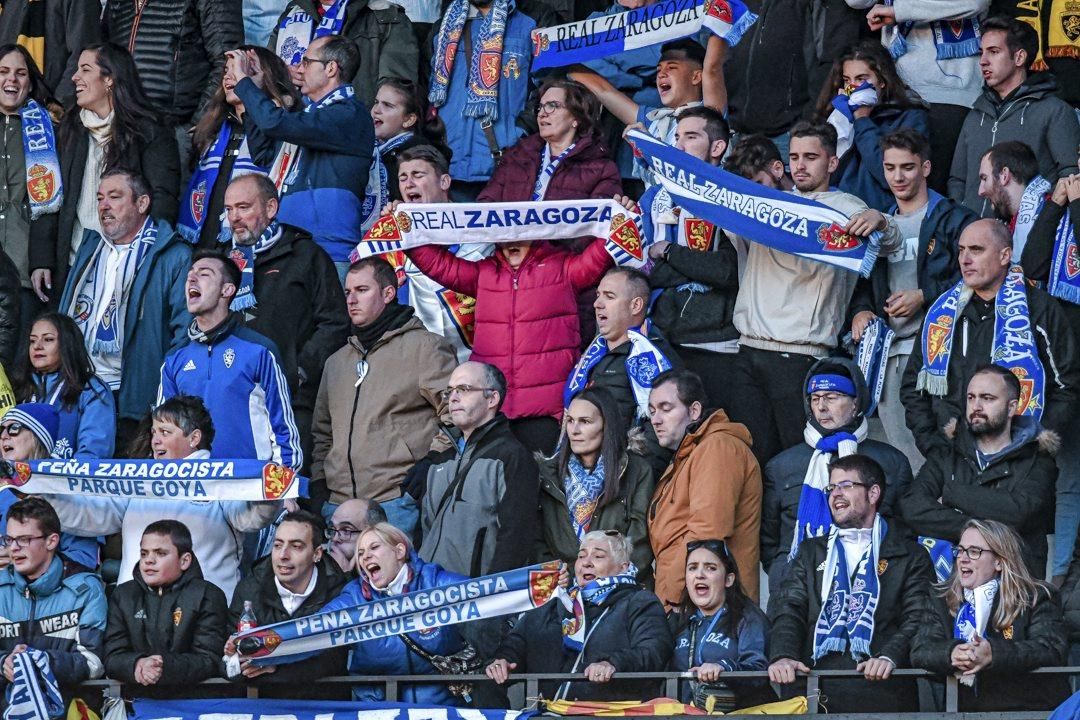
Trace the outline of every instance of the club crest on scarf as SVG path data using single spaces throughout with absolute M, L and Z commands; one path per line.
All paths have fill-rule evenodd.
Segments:
M 295 476 L 295 471 L 282 465 L 272 464 L 267 464 L 263 471 L 263 495 L 265 500 L 270 501 L 280 499 L 291 484 Z
M 27 171 L 28 179 L 27 188 L 32 201 L 36 203 L 46 203 L 52 198 L 56 190 L 55 174 L 42 164 L 33 164 Z
M 22 137 L 25 159 L 25 180 L 31 213 L 31 219 L 36 219 L 42 215 L 58 211 L 63 200 L 63 188 L 53 126 L 47 111 L 38 103 L 32 99 L 28 99 L 20 111 Z
M 549 562 L 543 564 L 539 570 L 529 570 L 528 585 L 530 602 L 536 607 L 545 604 L 555 591 L 558 581 L 558 562 Z
M 928 327 L 927 341 L 928 355 L 929 362 L 934 363 L 947 351 L 947 343 L 953 322 L 952 317 L 948 315 L 940 315 Z
M 643 260 L 643 247 L 638 226 L 624 214 L 618 213 L 612 219 L 609 240 L 637 260 Z
M 207 187 L 204 179 L 190 195 L 190 209 L 192 216 L 196 223 L 202 223 L 204 217 L 206 192 Z
M 385 241 L 396 241 L 401 239 L 401 234 L 397 223 L 393 215 L 387 215 L 380 218 L 367 233 L 367 237 L 374 240 Z
M 690 249 L 703 252 L 711 250 L 715 231 L 715 226 L 707 221 L 695 218 L 688 218 L 684 220 L 684 227 L 687 244 Z
M 476 299 L 449 289 L 444 289 L 439 294 L 439 298 L 466 344 L 471 347 L 473 343 L 475 330 L 475 309 Z
M 731 6 L 727 0 L 709 0 L 706 5 L 706 12 L 707 16 L 729 23 L 733 22 L 733 15 Z
M 501 53 L 497 51 L 485 51 L 480 53 L 480 78 L 486 88 L 493 88 L 498 81 L 501 63 Z
M 843 228 L 834 222 L 831 226 L 822 226 L 818 231 L 818 239 L 822 244 L 824 250 L 832 252 L 845 252 L 858 248 L 861 243 L 857 238 L 845 232 Z
M 1066 274 L 1069 279 L 1073 279 L 1080 275 L 1080 258 L 1075 241 L 1069 243 L 1066 262 Z

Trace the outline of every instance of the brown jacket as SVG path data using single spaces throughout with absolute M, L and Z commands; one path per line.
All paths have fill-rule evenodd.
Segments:
M 333 504 L 353 498 L 391 500 L 402 496 L 401 483 L 407 471 L 429 452 L 442 420 L 449 425 L 449 413 L 441 396 L 457 363 L 454 349 L 445 339 L 426 330 L 420 320 L 412 316 L 402 327 L 389 331 L 366 352 L 354 335 L 326 361 L 314 411 L 312 481 L 326 481 Z M 368 372 L 363 382 L 357 386 L 357 364 L 364 359 L 368 364 Z
M 762 484 L 760 468 L 751 450 L 751 435 L 744 425 L 731 422 L 723 410 L 716 410 L 686 435 L 657 485 L 649 510 L 648 521 L 650 542 L 656 559 L 655 592 L 668 609 L 679 605 L 683 595 L 687 543 L 695 540 L 724 539 L 737 564 L 740 580 L 748 596 L 756 603 L 759 597 L 759 537 L 762 496 Z

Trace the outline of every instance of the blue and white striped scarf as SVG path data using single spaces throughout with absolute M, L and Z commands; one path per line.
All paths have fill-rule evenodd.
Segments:
M 509 10 L 509 0 L 493 0 L 489 12 L 480 16 L 480 28 L 477 46 L 473 52 L 467 78 L 466 99 L 463 113 L 464 117 L 498 119 L 498 85 L 501 72 L 503 44 Z M 455 61 L 460 52 L 463 32 L 471 6 L 468 0 L 453 0 L 444 13 L 443 20 L 436 42 L 436 47 L 432 62 L 431 84 L 429 92 L 429 102 L 437 108 L 443 106 L 447 100 L 451 75 Z
M 273 247 L 282 235 L 282 229 L 277 220 L 273 219 L 253 245 L 237 244 L 234 237 L 229 256 L 241 271 L 241 284 L 230 305 L 230 311 L 238 311 L 254 307 L 257 301 L 254 292 L 254 272 L 256 256 Z
M 631 348 L 625 362 L 625 368 L 635 397 L 638 417 L 647 417 L 648 397 L 653 378 L 672 367 L 670 360 L 649 340 L 640 327 L 627 330 Z M 583 354 L 564 386 L 563 398 L 564 408 L 568 406 L 574 395 L 588 386 L 591 371 L 600 360 L 607 355 L 609 348 L 606 340 L 602 335 L 598 335 Z
M 63 185 L 53 125 L 47 111 L 33 99 L 28 99 L 21 109 L 20 113 L 27 194 L 31 212 L 31 221 L 45 214 L 58 212 L 63 202 Z
M 874 628 L 874 617 L 879 597 L 879 555 L 881 543 L 887 532 L 887 523 L 880 515 L 876 515 L 872 531 L 872 541 L 863 555 L 853 575 L 847 566 L 846 554 L 839 538 L 840 531 L 834 527 L 829 534 L 822 587 L 821 610 L 815 625 L 812 658 L 815 662 L 829 653 L 849 653 L 856 663 L 870 657 Z
M 545 142 L 541 155 L 541 160 L 540 167 L 531 199 L 533 201 L 542 201 L 545 197 L 548 186 L 553 175 L 561 163 L 576 146 L 576 142 L 572 143 L 555 158 L 551 158 L 550 147 Z
M 58 683 L 51 669 L 49 657 L 44 651 L 28 647 L 24 652 L 13 654 L 13 680 L 6 689 L 3 716 L 4 720 L 46 720 L 63 717 L 65 709 Z
M 570 618 L 564 618 L 562 622 L 563 644 L 567 649 L 578 652 L 582 651 L 589 636 L 584 604 L 603 607 L 613 591 L 620 587 L 637 585 L 636 568 L 631 564 L 627 571 L 618 575 L 597 578 L 583 585 L 571 588 L 568 593 L 559 596 L 565 608 L 568 604 L 572 614 Z M 600 617 L 593 623 L 598 625 Z
M 870 397 L 870 404 L 864 415 L 871 415 L 880 400 L 885 380 L 890 348 L 896 334 L 883 319 L 876 317 L 866 327 L 856 348 L 855 359 L 866 381 Z
M 341 35 L 349 0 L 337 0 L 334 4 L 327 10 L 313 30 L 314 21 L 311 15 L 297 5 L 293 5 L 279 24 L 275 52 L 287 65 L 293 66 L 298 65 L 312 40 L 329 35 Z
M 592 471 L 587 470 L 577 457 L 571 453 L 568 464 L 568 473 L 564 480 L 564 488 L 571 524 L 580 543 L 588 532 L 599 499 L 603 493 L 605 482 L 605 469 L 602 454 Z
M 214 143 L 205 150 L 188 184 L 186 200 L 181 206 L 177 230 L 188 242 L 196 243 L 206 218 L 206 210 L 217 181 L 225 151 L 231 140 L 234 129 L 232 122 L 224 121 Z M 266 170 L 253 163 L 247 141 L 245 137 L 238 149 L 230 174 L 229 180 L 248 174 L 266 174 Z
M 410 140 L 415 136 L 411 131 L 404 131 L 382 142 L 376 140 L 361 212 L 362 223 L 360 232 L 365 233 L 378 219 L 382 210 L 389 202 L 392 195 L 390 182 L 397 183 L 397 178 L 389 178 L 387 168 L 382 158 L 384 154 L 391 152 Z
M 1076 304 L 1080 304 L 1080 258 L 1070 211 L 1067 209 L 1058 226 L 1055 237 L 1053 262 L 1049 277 L 1048 292 L 1055 297 Z
M 979 19 L 973 17 L 954 20 L 937 20 L 929 23 L 933 33 L 937 60 L 953 59 L 979 55 L 981 42 L 981 31 Z M 883 32 L 883 42 L 895 61 L 908 52 L 906 37 L 917 23 L 913 21 L 899 23 Z M 885 6 L 894 6 L 894 0 L 885 0 Z
M 999 588 L 999 581 L 996 577 L 972 590 L 967 589 L 963 590 L 965 602 L 958 610 L 954 623 L 953 637 L 970 643 L 976 636 L 985 638 L 985 631 L 990 615 L 991 610 Z

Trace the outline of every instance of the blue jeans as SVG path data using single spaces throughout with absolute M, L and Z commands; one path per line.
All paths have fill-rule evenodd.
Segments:
M 1069 567 L 1080 522 L 1080 445 L 1075 438 L 1063 437 L 1057 460 L 1059 471 L 1056 487 L 1056 504 L 1054 550 L 1052 562 L 1052 576 L 1065 575 Z
M 419 508 L 415 500 L 407 493 L 394 500 L 380 501 L 380 504 L 387 516 L 389 523 L 402 530 L 411 538 L 417 536 L 415 532 L 419 522 Z M 339 505 L 331 502 L 325 502 L 321 511 L 324 521 L 329 525 L 331 517 Z
M 339 281 L 344 288 L 345 278 L 352 263 L 349 261 L 341 261 L 339 262 L 335 261 L 334 263 L 337 273 Z

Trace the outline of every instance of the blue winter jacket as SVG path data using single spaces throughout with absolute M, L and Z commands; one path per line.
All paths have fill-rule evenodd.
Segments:
M 374 129 L 368 108 L 355 96 L 318 109 L 295 113 L 279 107 L 249 79 L 245 77 L 234 90 L 244 104 L 244 129 L 252 148 L 266 146 L 268 140 L 275 144 L 284 142 L 293 143 L 300 148 L 295 171 L 285 178 L 278 218 L 282 223 L 305 229 L 336 263 L 347 261 L 359 238 L 362 221 L 361 210 L 375 144 Z
M 439 674 L 433 666 L 408 648 L 398 635 L 358 642 L 350 650 L 347 669 L 353 675 L 412 675 Z M 466 577 L 445 570 L 438 565 L 425 562 L 412 551 L 409 561 L 410 577 L 405 592 L 413 592 L 463 581 Z M 449 625 L 424 632 L 407 633 L 414 642 L 433 654 L 444 655 L 452 654 L 462 649 L 465 643 L 457 625 Z M 325 606 L 320 612 L 355 606 L 383 598 L 388 596 L 376 590 L 362 577 L 345 586 L 340 595 Z M 401 701 L 425 705 L 456 705 L 460 702 L 442 685 L 409 685 L 401 689 Z M 364 701 L 380 701 L 385 699 L 381 687 L 361 686 L 353 689 L 354 699 Z
M 80 395 L 76 405 L 65 407 L 60 396 L 63 389 L 63 382 L 58 371 L 44 375 L 33 374 L 34 386 L 44 391 L 42 398 L 35 396 L 31 401 L 48 403 L 59 412 L 59 429 L 52 452 L 55 456 L 65 458 L 113 458 L 115 448 L 116 409 L 114 395 L 105 383 L 96 375 L 92 376 Z
M 851 149 L 841 158 L 837 169 L 832 176 L 832 184 L 842 191 L 855 195 L 864 200 L 870 208 L 885 212 L 896 203 L 885 177 L 883 166 L 883 152 L 880 145 L 881 138 L 890 132 L 904 128 L 912 128 L 925 136 L 929 134 L 927 110 L 920 106 L 899 107 L 892 105 L 884 105 L 874 109 L 870 117 L 855 119 L 854 124 L 854 137 Z
M 515 1 L 511 0 L 504 36 L 500 78 L 498 83 L 497 116 L 493 128 L 499 147 L 504 149 L 516 143 L 525 133 L 515 122 L 524 108 L 530 89 L 530 73 L 532 53 L 531 31 L 538 26 L 534 18 L 517 9 Z M 437 109 L 447 128 L 447 142 L 453 154 L 449 172 L 457 182 L 485 182 L 490 179 L 494 169 L 489 146 L 478 118 L 466 117 L 464 111 L 467 98 L 468 64 L 465 60 L 464 38 L 458 49 L 450 77 L 450 86 L 445 104 Z M 471 32 L 473 48 L 480 48 L 480 24 L 479 20 L 467 22 L 467 28 Z M 434 34 L 433 44 L 437 48 L 438 30 Z
M 179 394 L 193 395 L 202 398 L 213 420 L 215 437 L 211 451 L 212 458 L 253 458 L 281 464 L 298 470 L 304 462 L 287 383 L 277 357 L 278 351 L 271 341 L 262 335 L 239 325 L 239 315 L 233 314 L 220 326 L 168 354 L 161 368 L 159 402 Z
M 65 577 L 63 562 L 55 556 L 45 574 L 30 583 L 10 565 L 0 572 L 0 663 L 16 645 L 24 644 L 47 653 L 53 673 L 61 685 L 70 686 L 103 676 L 103 640 L 107 616 L 107 608 L 103 585 L 97 576 L 84 572 L 73 573 Z M 7 681 L 0 675 L 0 690 L 6 689 Z
M 764 613 L 755 605 L 748 603 L 739 624 L 737 637 L 731 637 L 722 614 L 705 618 L 699 610 L 692 618 L 689 625 L 676 638 L 672 662 L 672 670 L 683 672 L 704 663 L 714 663 L 720 665 L 726 672 L 767 670 L 768 664 L 768 652 L 769 623 Z M 753 693 L 753 689 L 768 685 L 765 679 L 745 679 L 740 681 L 732 680 L 725 681 L 739 697 Z M 680 698 L 683 702 L 690 702 L 693 697 L 689 683 L 681 683 Z M 691 634 L 694 634 L 694 657 L 690 658 Z M 747 706 L 740 702 L 740 707 Z
M 128 295 L 122 353 L 123 378 L 119 392 L 117 409 L 119 417 L 138 420 L 145 416 L 153 404 L 158 383 L 158 371 L 165 356 L 185 341 L 187 328 L 192 319 L 187 310 L 184 285 L 191 262 L 191 247 L 165 220 L 157 220 L 157 238 L 138 269 Z M 96 232 L 87 230 L 67 277 L 59 308 L 65 313 L 71 308 L 75 289 L 86 270 L 101 239 Z

